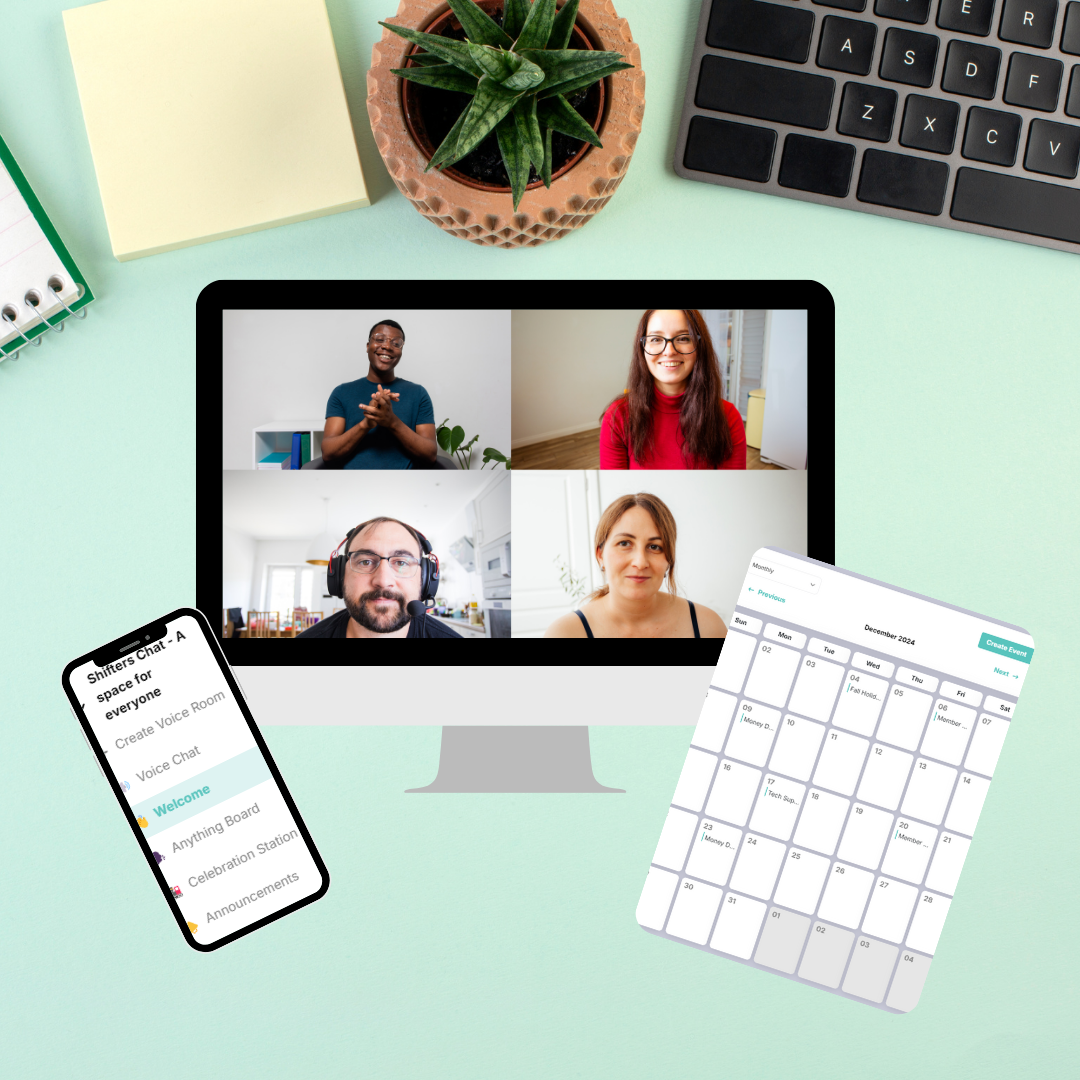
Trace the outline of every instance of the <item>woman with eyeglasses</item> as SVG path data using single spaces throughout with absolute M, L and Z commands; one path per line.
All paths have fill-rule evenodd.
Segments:
M 746 469 L 745 429 L 737 407 L 722 398 L 722 379 L 709 333 L 700 311 L 690 309 L 646 310 L 637 328 L 626 392 L 610 404 L 601 418 L 600 467 L 606 469 Z
M 678 596 L 674 579 L 676 528 L 670 509 L 656 495 L 640 493 L 619 497 L 605 509 L 596 528 L 594 550 L 606 582 L 579 609 L 556 620 L 546 631 L 545 637 L 610 638 L 724 638 L 728 630 L 720 617 L 712 610 Z

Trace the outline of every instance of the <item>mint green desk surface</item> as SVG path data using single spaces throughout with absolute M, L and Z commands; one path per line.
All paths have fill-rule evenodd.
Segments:
M 388 180 L 366 125 L 364 77 L 378 19 L 394 13 L 394 0 L 328 0 L 372 207 L 121 265 L 111 257 L 57 1 L 0 0 L 0 25 L 19 28 L 0 65 L 0 129 L 99 298 L 85 321 L 0 369 L 0 820 L 2 827 L 0 1046 L 4 1075 L 39 1078 L 342 1077 L 1060 1077 L 1076 1067 L 1080 873 L 1074 843 L 1080 739 L 1076 712 L 1080 257 L 678 180 L 669 166 L 698 2 L 623 0 L 648 76 L 646 124 L 627 177 L 608 207 L 580 233 L 536 250 L 484 250 L 443 234 L 417 216 Z M 890 1016 L 645 934 L 632 921 L 635 902 L 689 739 L 689 727 L 592 729 L 597 777 L 626 796 L 404 796 L 435 774 L 439 729 L 268 729 L 268 739 L 331 868 L 332 889 L 322 902 L 209 957 L 185 947 L 75 727 L 58 684 L 64 662 L 118 633 L 194 598 L 194 299 L 215 278 L 374 277 L 814 277 L 837 301 L 837 564 L 1028 628 L 1038 651 L 920 1006 L 907 1017 Z M 595 306 L 618 306 L 618 292 L 602 291 Z

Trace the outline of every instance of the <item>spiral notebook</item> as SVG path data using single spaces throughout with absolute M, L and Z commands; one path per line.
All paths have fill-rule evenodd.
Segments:
M 95 298 L 5 143 L 0 138 L 0 360 L 17 358 L 20 350 L 31 344 L 39 346 L 44 335 L 63 330 L 65 320 L 75 313 L 83 317 L 82 309 Z

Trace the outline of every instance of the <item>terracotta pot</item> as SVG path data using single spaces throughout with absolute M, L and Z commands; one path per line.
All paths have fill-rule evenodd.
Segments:
M 626 21 L 618 17 L 610 0 L 581 0 L 576 24 L 602 49 L 620 52 L 632 67 L 605 78 L 605 105 L 597 127 L 603 148 L 587 146 L 547 188 L 537 182 L 527 189 L 515 213 L 509 191 L 453 175 L 457 170 L 423 172 L 431 151 L 422 148 L 406 127 L 400 79 L 390 69 L 403 67 L 412 45 L 386 29 L 374 47 L 368 77 L 368 113 L 377 145 L 395 185 L 428 220 L 455 235 L 479 244 L 505 247 L 532 246 L 561 237 L 584 224 L 606 204 L 625 173 L 640 131 L 644 107 L 644 76 L 640 69 L 640 50 L 633 41 Z M 431 0 L 401 0 L 394 22 L 422 30 L 449 10 L 445 4 L 434 7 Z

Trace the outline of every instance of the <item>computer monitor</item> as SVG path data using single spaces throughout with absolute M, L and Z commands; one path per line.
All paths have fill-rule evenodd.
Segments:
M 780 547 L 833 562 L 834 322 L 831 296 L 816 282 L 622 282 L 623 309 L 564 306 L 594 296 L 592 282 L 216 282 L 198 298 L 198 427 L 205 434 L 222 423 L 222 449 L 206 436 L 198 440 L 197 603 L 212 618 L 215 608 L 243 608 L 247 630 L 221 642 L 262 724 L 442 724 L 444 741 L 436 778 L 417 776 L 415 791 L 618 791 L 593 777 L 587 729 L 604 724 L 693 724 L 723 643 L 711 637 L 569 640 L 545 637 L 555 618 L 578 610 L 605 582 L 592 546 L 606 507 L 642 491 L 659 497 L 678 524 L 678 594 L 728 618 L 751 552 L 762 546 Z M 747 432 L 748 468 L 656 470 L 596 468 L 601 412 L 626 392 L 635 331 L 648 302 L 693 302 L 710 332 L 727 402 Z M 378 515 L 399 519 L 422 533 L 439 561 L 439 591 L 425 600 L 428 615 L 476 644 L 380 645 L 378 654 L 342 637 L 291 641 L 319 621 L 343 617 L 345 600 L 327 588 L 326 561 L 353 526 Z M 403 470 L 333 468 L 319 459 L 332 391 L 369 371 L 365 348 L 370 332 L 385 319 L 401 325 L 404 345 L 396 376 L 426 389 L 439 438 L 435 461 L 415 459 Z M 325 307 L 297 306 L 318 295 Z M 470 463 L 461 454 L 475 434 Z

